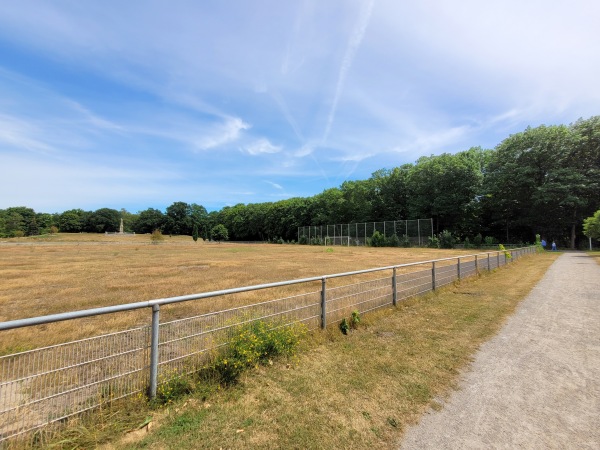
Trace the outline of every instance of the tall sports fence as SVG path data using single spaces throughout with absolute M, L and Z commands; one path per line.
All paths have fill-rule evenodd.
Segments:
M 414 220 L 406 220 L 327 225 L 315 226 L 306 226 L 298 227 L 298 242 L 309 244 L 339 245 L 354 246 L 363 246 L 367 244 L 367 239 L 371 238 L 376 231 L 388 238 L 395 235 L 399 238 L 406 236 L 412 246 L 420 246 L 427 245 L 429 237 L 433 237 L 433 219 L 416 219 Z
M 336 324 L 356 310 L 362 313 L 393 305 L 402 300 L 431 291 L 482 271 L 490 271 L 526 255 L 536 252 L 535 246 L 504 251 L 475 254 L 259 285 L 37 317 L 0 323 L 0 338 L 25 327 L 32 333 L 40 333 L 40 329 L 65 320 L 77 327 L 78 321 L 106 315 L 118 316 L 136 310 L 149 310 L 147 323 L 121 331 L 11 354 L 0 357 L 0 448 L 14 440 L 43 439 L 57 426 L 71 418 L 120 398 L 147 393 L 151 397 L 156 396 L 158 385 L 176 374 L 192 371 L 203 363 L 210 354 L 227 345 L 241 325 L 263 320 L 276 326 L 304 323 L 309 330 Z M 160 322 L 161 308 L 180 303 L 206 300 L 206 312 L 195 316 Z M 260 290 L 263 301 L 238 306 L 243 295 Z M 218 303 L 237 306 L 228 308 L 213 308 Z

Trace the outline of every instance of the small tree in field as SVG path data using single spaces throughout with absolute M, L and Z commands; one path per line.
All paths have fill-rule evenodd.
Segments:
M 158 244 L 165 239 L 162 233 L 159 229 L 155 229 L 152 233 L 150 237 L 152 244 Z
M 40 234 L 40 230 L 35 218 L 36 217 L 33 217 L 27 228 L 27 236 L 36 236 Z
M 197 224 L 194 224 L 193 229 L 193 233 L 192 235 L 194 242 L 197 242 L 198 238 L 198 228 Z
M 594 215 L 585 219 L 583 223 L 584 234 L 588 237 L 594 239 L 600 239 L 600 210 L 597 210 Z
M 226 227 L 222 224 L 217 225 L 211 229 L 211 236 L 212 240 L 219 242 L 228 240 L 228 231 Z

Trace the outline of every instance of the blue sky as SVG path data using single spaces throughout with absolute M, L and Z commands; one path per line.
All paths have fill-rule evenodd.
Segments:
M 366 179 L 376 170 L 415 162 L 420 156 L 465 150 L 473 146 L 493 148 L 504 138 L 529 126 L 561 124 L 600 114 L 600 26 L 600 2 L 590 1 L 405 1 L 391 0 L 115 1 L 3 1 L 0 7 L 0 207 L 29 206 L 40 212 L 60 212 L 74 208 L 89 210 L 107 207 L 135 212 L 151 207 L 163 210 L 175 201 L 201 204 L 211 211 L 239 203 L 254 203 L 315 195 L 348 179 Z

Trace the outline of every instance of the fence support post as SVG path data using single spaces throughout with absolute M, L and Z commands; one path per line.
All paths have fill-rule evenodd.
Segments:
M 322 278 L 321 302 L 321 328 L 324 329 L 326 328 L 326 278 Z
M 457 273 L 458 279 L 460 282 L 461 278 L 461 261 L 459 256 L 457 259 Z
M 500 265 L 500 253 L 498 250 L 497 255 L 497 266 L 499 269 Z
M 160 305 L 156 304 L 152 306 L 152 317 L 151 340 L 150 363 L 150 398 L 153 399 L 156 397 L 157 391 L 158 367 L 159 326 Z
M 436 282 L 435 265 L 435 261 L 433 261 L 432 264 L 432 290 L 435 291 L 436 289 Z
M 490 253 L 488 253 L 487 256 L 487 269 L 489 273 L 491 270 Z
M 478 259 L 478 255 L 475 255 L 475 263 L 476 275 L 480 274 L 479 273 Z
M 392 285 L 392 293 L 393 305 L 396 306 L 397 304 L 397 268 L 395 267 L 393 268 Z

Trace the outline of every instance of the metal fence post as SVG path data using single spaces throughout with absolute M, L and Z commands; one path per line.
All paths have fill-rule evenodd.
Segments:
M 150 390 L 149 394 L 151 399 L 155 398 L 157 393 L 158 367 L 159 329 L 159 325 L 160 305 L 156 304 L 152 306 L 152 319 L 151 340 L 150 363 Z
M 498 250 L 497 255 L 497 266 L 499 269 L 500 265 L 500 253 Z
M 475 255 L 475 265 L 476 275 L 480 274 L 479 273 L 478 259 L 478 255 Z
M 435 261 L 433 261 L 432 264 L 432 290 L 435 291 L 436 287 L 435 265 Z
M 490 253 L 487 253 L 487 269 L 489 273 L 491 270 Z
M 324 329 L 326 328 L 326 279 L 325 276 L 322 280 L 321 301 L 321 328 Z
M 393 268 L 392 285 L 393 305 L 396 306 L 397 304 L 397 271 L 396 267 Z
M 457 260 L 457 273 L 458 279 L 460 282 L 461 278 L 461 264 L 460 257 L 458 257 Z

